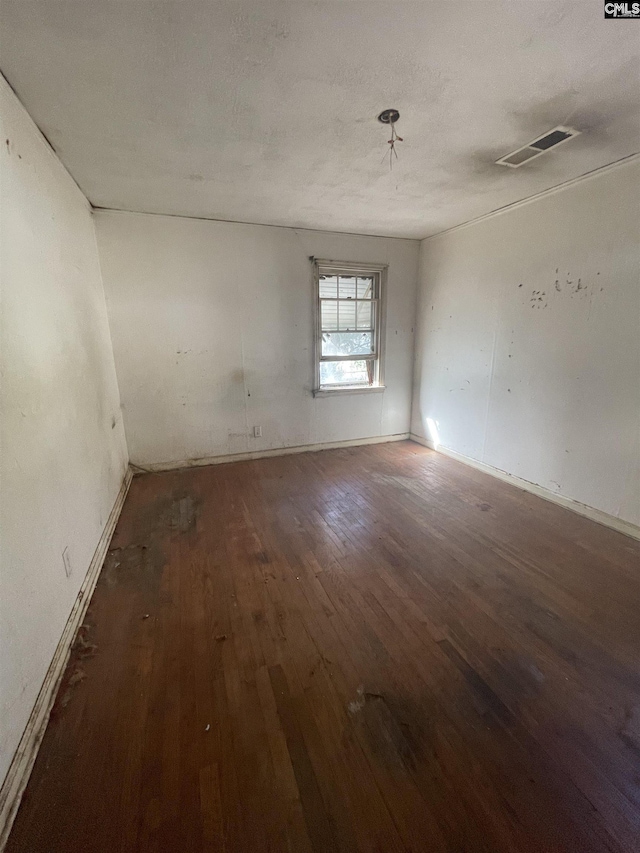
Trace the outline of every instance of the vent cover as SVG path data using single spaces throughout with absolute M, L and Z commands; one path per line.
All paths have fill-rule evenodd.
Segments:
M 497 164 L 507 166 L 511 168 L 517 168 L 563 143 L 580 134 L 580 132 L 570 128 L 558 126 L 526 145 L 502 157 L 496 161 Z

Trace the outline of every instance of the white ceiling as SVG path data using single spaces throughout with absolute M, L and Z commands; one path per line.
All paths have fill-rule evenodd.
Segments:
M 636 21 L 604 21 L 602 0 L 445 0 L 418 2 L 321 2 L 254 0 L 220 3 L 210 0 L 2 0 L 2 71 L 92 203 L 96 206 L 330 230 L 423 238 L 640 151 L 640 27 Z M 514 171 L 494 164 L 496 159 L 560 123 L 583 131 L 577 139 Z M 391 172 L 383 157 L 390 132 L 375 117 L 388 106 L 401 110 L 399 158 Z

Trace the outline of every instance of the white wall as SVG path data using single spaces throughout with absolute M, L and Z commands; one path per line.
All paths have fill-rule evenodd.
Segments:
M 141 466 L 239 453 L 409 432 L 418 243 L 414 241 L 353 236 L 271 227 L 114 212 L 97 212 L 96 227 L 131 461 Z M 313 294 L 311 256 L 341 260 L 388 263 L 385 392 L 313 399 Z M 255 425 L 262 426 L 262 439 L 251 436 Z
M 120 487 L 126 468 L 127 456 L 93 224 L 87 202 L 4 81 L 0 77 L 1 316 L 1 424 L 0 703 L 0 781 L 4 778 Z M 72 573 L 67 579 L 61 555 L 68 547 Z
M 427 417 L 436 421 L 440 442 L 445 447 L 632 523 L 640 524 L 640 167 L 637 161 L 601 173 L 506 212 L 422 242 L 412 424 L 412 432 L 428 439 Z

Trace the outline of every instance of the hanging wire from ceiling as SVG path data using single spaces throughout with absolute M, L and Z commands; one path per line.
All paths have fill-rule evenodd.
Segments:
M 397 142 L 403 142 L 403 138 L 398 135 L 394 125 L 400 117 L 399 111 L 395 109 L 387 109 L 378 115 L 378 119 L 382 124 L 390 125 L 391 129 L 391 137 L 388 141 L 389 148 L 388 152 L 390 171 L 392 170 L 394 157 L 399 160 L 396 148 Z M 385 153 L 382 162 L 386 159 L 388 153 Z

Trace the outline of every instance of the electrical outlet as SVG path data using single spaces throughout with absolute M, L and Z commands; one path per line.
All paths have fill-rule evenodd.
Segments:
M 72 568 L 70 558 L 68 547 L 65 547 L 62 555 L 65 572 L 67 579 L 71 576 L 72 572 Z
M 262 427 L 260 426 L 254 426 L 254 437 L 262 437 Z

